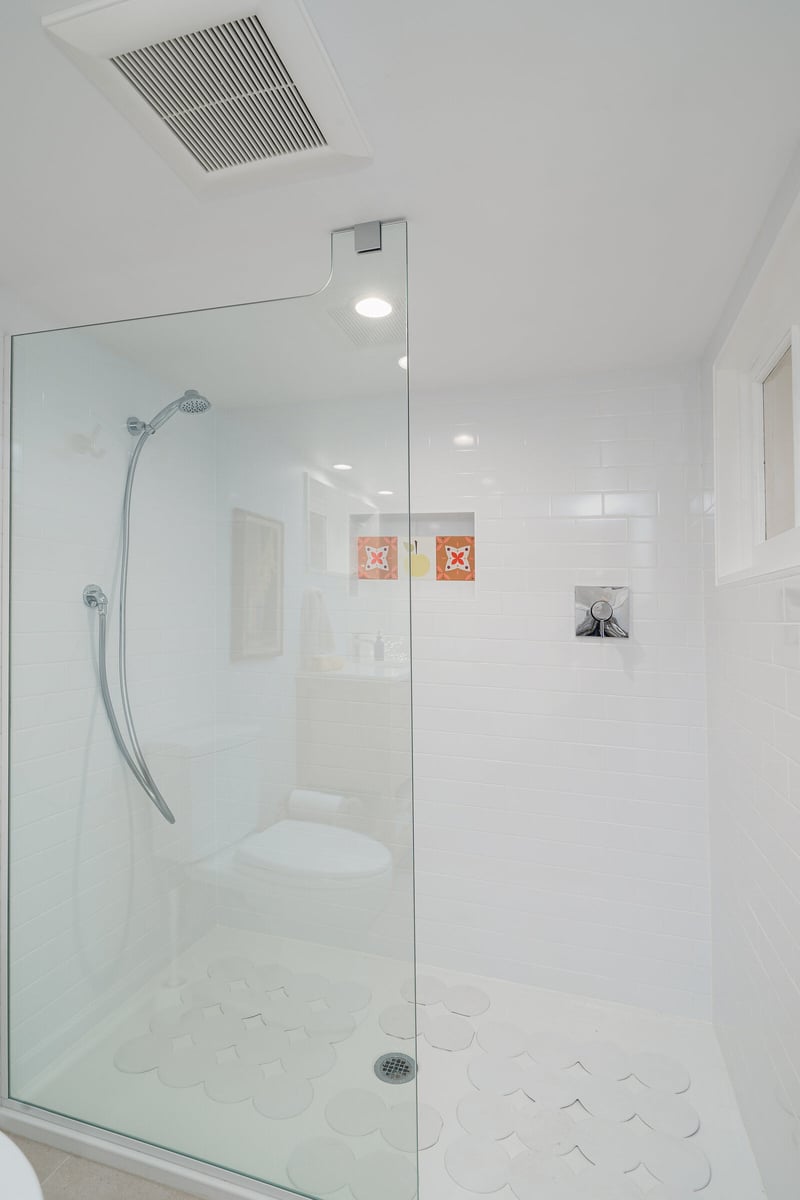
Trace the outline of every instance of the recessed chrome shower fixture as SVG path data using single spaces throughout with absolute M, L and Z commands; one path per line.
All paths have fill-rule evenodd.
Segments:
M 122 547 L 119 604 L 119 676 L 123 715 L 130 745 L 126 741 L 119 726 L 109 687 L 106 658 L 108 599 L 102 588 L 95 584 L 86 585 L 83 592 L 83 603 L 98 614 L 98 673 L 102 698 L 113 736 L 124 759 L 137 781 L 168 823 L 174 823 L 174 816 L 153 778 L 138 739 L 130 703 L 127 678 L 127 587 L 130 545 L 130 515 L 132 490 L 136 468 L 143 448 L 149 438 L 178 411 L 191 414 L 203 413 L 211 407 L 210 401 L 194 389 L 189 389 L 182 396 L 165 406 L 148 422 L 130 416 L 126 423 L 128 431 L 138 438 L 129 462 L 124 493 L 122 516 Z
M 629 589 L 625 587 L 593 586 L 576 586 L 575 593 L 576 637 L 619 638 L 628 639 L 630 625 L 628 608 L 629 600 Z

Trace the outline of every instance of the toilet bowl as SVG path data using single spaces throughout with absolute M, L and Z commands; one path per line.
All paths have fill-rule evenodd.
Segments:
M 264 771 L 263 741 L 259 728 L 252 725 L 218 721 L 170 731 L 147 747 L 152 769 L 177 819 L 172 827 L 154 813 L 154 846 L 158 856 L 181 866 L 192 881 L 214 887 L 217 906 L 267 919 L 273 932 L 286 935 L 326 937 L 326 933 L 356 931 L 368 926 L 374 915 L 385 908 L 392 885 L 393 861 L 390 851 L 381 843 L 363 833 L 312 819 L 282 819 L 261 830 Z M 312 792 L 295 792 L 290 799 L 290 809 L 313 818 L 314 812 L 340 814 L 342 797 Z
M 42 1193 L 38 1180 L 32 1167 L 20 1149 L 4 1134 L 0 1133 L 0 1179 L 2 1186 L 0 1193 L 4 1200 L 42 1200 Z
M 287 935 L 312 929 L 321 937 L 325 931 L 356 932 L 368 926 L 375 915 L 385 908 L 391 889 L 393 873 L 392 855 L 386 847 L 366 835 L 337 826 L 285 819 L 244 839 L 234 847 L 195 866 L 195 876 L 213 877 L 215 884 L 237 894 L 237 903 L 269 917 L 272 931 Z

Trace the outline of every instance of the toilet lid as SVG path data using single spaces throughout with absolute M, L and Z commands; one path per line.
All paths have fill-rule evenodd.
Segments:
M 5 1134 L 0 1133 L 0 1180 L 2 1180 L 2 1195 L 5 1200 L 42 1200 L 42 1194 L 37 1178 L 31 1165 L 16 1145 Z
M 284 820 L 245 839 L 238 848 L 237 856 L 243 864 L 286 876 L 297 877 L 325 877 L 338 880 L 369 877 L 382 874 L 391 868 L 391 854 L 382 844 L 365 835 L 335 826 L 292 820 Z

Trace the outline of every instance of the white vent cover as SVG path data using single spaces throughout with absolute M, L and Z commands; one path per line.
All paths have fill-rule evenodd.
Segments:
M 326 145 L 326 140 L 295 83 L 272 44 L 256 15 L 128 52 L 111 60 L 207 172 Z
M 110 0 L 95 0 L 45 18 L 43 25 L 59 46 L 132 122 L 183 177 L 198 188 L 250 181 L 256 173 L 279 172 L 284 175 L 317 174 L 360 161 L 370 153 L 336 76 L 299 0 L 251 0 L 244 12 L 238 0 Z

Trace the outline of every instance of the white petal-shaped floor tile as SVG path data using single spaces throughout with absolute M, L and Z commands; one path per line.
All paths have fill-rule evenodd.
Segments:
M 200 1084 L 217 1065 L 217 1059 L 214 1051 L 203 1047 L 193 1046 L 185 1049 L 177 1050 L 158 1067 L 158 1078 L 166 1086 L 177 1088 L 191 1087 Z
M 634 1116 L 636 1095 L 623 1084 L 604 1080 L 591 1075 L 577 1081 L 578 1096 L 584 1108 L 594 1116 L 610 1121 L 626 1122 Z
M 476 1037 L 479 1045 L 486 1053 L 502 1057 L 515 1057 L 525 1052 L 528 1040 L 526 1033 L 515 1025 L 505 1022 L 487 1022 L 478 1029 Z
M 643 1140 L 642 1159 L 650 1173 L 658 1180 L 675 1188 L 691 1191 L 699 1191 L 707 1185 L 711 1177 L 711 1170 L 709 1161 L 699 1145 L 684 1139 L 671 1138 L 657 1133 L 648 1133 Z
M 364 1089 L 348 1089 L 333 1097 L 328 1103 L 325 1109 L 326 1120 L 334 1131 L 343 1135 L 360 1137 L 368 1135 L 381 1127 L 387 1115 L 387 1106 L 383 1099 L 375 1093 Z
M 238 1056 L 243 1062 L 255 1065 L 267 1064 L 276 1061 L 289 1049 L 290 1043 L 287 1033 L 280 1029 L 263 1027 L 248 1030 L 236 1044 L 236 1051 Z
M 681 1093 L 689 1089 L 690 1077 L 687 1069 L 675 1060 L 662 1055 L 649 1053 L 638 1053 L 631 1056 L 631 1064 L 633 1072 L 640 1081 L 648 1087 L 665 1092 Z
M 170 1038 L 186 1035 L 185 1019 L 190 1009 L 180 1006 L 171 1006 L 155 1011 L 150 1020 L 150 1028 L 153 1034 Z
M 305 1026 L 306 1022 L 311 1018 L 313 1011 L 309 1003 L 290 999 L 276 992 L 270 995 L 261 1011 L 262 1019 L 266 1024 L 289 1030 L 298 1029 Z
M 114 1064 L 121 1071 L 128 1073 L 142 1073 L 155 1069 L 171 1055 L 173 1050 L 171 1038 L 150 1033 L 124 1043 L 117 1051 L 114 1057 Z
M 311 1002 L 323 998 L 330 985 L 330 981 L 321 975 L 310 973 L 299 973 L 291 977 L 284 985 L 284 989 L 291 1000 L 303 1002 Z
M 420 1152 L 429 1149 L 438 1143 L 444 1124 L 443 1119 L 439 1111 L 427 1104 L 420 1104 L 418 1108 L 417 1121 L 417 1147 Z
M 208 974 L 211 979 L 216 979 L 228 982 L 243 981 L 252 969 L 254 964 L 249 959 L 242 956 L 231 956 L 218 959 L 211 963 L 208 968 Z
M 455 986 L 446 989 L 443 998 L 444 1005 L 450 1012 L 464 1016 L 473 1017 L 488 1011 L 491 1002 L 488 994 L 479 988 L 468 986 Z
M 381 1127 L 381 1133 L 387 1143 L 395 1149 L 408 1153 L 414 1153 L 417 1148 L 417 1104 L 413 1101 L 392 1106 L 387 1112 Z
M 646 1200 L 703 1200 L 694 1192 L 683 1189 L 675 1189 L 663 1184 L 659 1184 L 653 1189 L 647 1193 Z
M 268 1077 L 260 1084 L 253 1097 L 254 1106 L 265 1117 L 282 1120 L 292 1118 L 307 1110 L 312 1103 L 314 1096 L 313 1086 L 306 1078 L 283 1073 Z
M 414 1006 L 409 1004 L 399 1004 L 387 1007 L 379 1014 L 379 1023 L 382 1030 L 390 1036 L 405 1039 L 410 1039 L 416 1037 L 416 1027 Z
M 458 1102 L 456 1115 L 460 1125 L 467 1133 L 493 1140 L 501 1140 L 509 1136 L 514 1132 L 518 1116 L 518 1111 L 513 1101 L 507 1096 L 495 1095 L 490 1092 L 478 1092 L 465 1097 Z
M 333 1009 L 353 1013 L 361 1011 L 370 1003 L 372 993 L 370 988 L 365 984 L 357 982 L 341 981 L 329 984 L 324 997 L 327 1004 Z
M 437 1015 L 428 1017 L 424 1025 L 424 1035 L 429 1043 L 436 1048 L 449 1051 L 459 1051 L 467 1049 L 472 1043 L 475 1035 L 473 1026 L 465 1018 L 453 1015 Z
M 330 1042 L 340 1042 L 351 1036 L 355 1029 L 356 1022 L 349 1012 L 326 1009 L 312 1014 L 305 1024 L 306 1033 L 310 1036 L 318 1036 Z
M 582 1200 L 643 1200 L 641 1191 L 634 1181 L 617 1172 L 600 1168 L 592 1168 L 577 1175 L 577 1191 Z M 652 1193 L 648 1193 L 648 1200 Z
M 330 1043 L 320 1038 L 308 1038 L 291 1044 L 289 1048 L 281 1057 L 281 1061 L 287 1073 L 301 1076 L 308 1079 L 315 1078 L 324 1075 L 333 1068 L 337 1060 L 336 1053 Z
M 468 1064 L 467 1072 L 470 1081 L 477 1090 L 492 1092 L 497 1095 L 509 1095 L 522 1088 L 524 1074 L 522 1065 L 516 1060 L 481 1054 Z
M 578 1060 L 587 1072 L 600 1078 L 615 1081 L 620 1081 L 629 1077 L 632 1072 L 632 1065 L 631 1056 L 623 1052 L 618 1046 L 608 1042 L 595 1042 L 582 1045 L 578 1052 Z
M 567 1113 L 559 1112 L 537 1111 L 536 1106 L 529 1106 L 527 1110 L 518 1111 L 515 1127 L 517 1136 L 529 1150 L 545 1156 L 562 1156 L 570 1153 L 578 1143 L 578 1126 Z
M 578 1061 L 578 1045 L 568 1040 L 551 1034 L 538 1032 L 527 1039 L 527 1050 L 531 1057 L 541 1065 L 553 1069 L 564 1069 L 574 1066 Z
M 315 1138 L 299 1144 L 288 1157 L 287 1172 L 292 1183 L 303 1192 L 313 1196 L 322 1195 L 337 1191 L 350 1182 L 356 1159 L 351 1149 L 338 1138 Z
M 260 1015 L 267 1000 L 266 994 L 248 987 L 232 989 L 229 995 L 221 1001 L 221 1007 L 224 1015 L 240 1018 L 248 1018 Z
M 549 1069 L 538 1063 L 533 1063 L 522 1070 L 522 1090 L 543 1109 L 554 1111 L 572 1105 L 578 1097 L 581 1081 L 564 1071 Z M 591 1081 L 587 1076 L 587 1081 Z
M 696 1133 L 700 1125 L 700 1118 L 693 1106 L 681 1096 L 649 1089 L 639 1093 L 635 1098 L 637 1114 L 652 1130 L 677 1138 L 687 1138 Z
M 498 1191 L 505 1186 L 509 1179 L 511 1164 L 508 1154 L 497 1142 L 487 1139 L 468 1137 L 461 1137 L 447 1149 L 445 1156 L 445 1165 L 448 1173 L 453 1180 L 467 1191 L 475 1193 L 486 1194 Z
M 273 964 L 253 965 L 244 977 L 248 986 L 256 991 L 269 992 L 283 988 L 291 977 L 291 973 L 281 965 Z
M 575 1123 L 577 1143 L 583 1155 L 595 1166 L 620 1174 L 635 1170 L 641 1162 L 643 1144 L 632 1124 L 606 1121 L 596 1117 Z
M 417 1190 L 417 1171 L 415 1162 L 411 1159 L 389 1151 L 378 1151 L 356 1161 L 351 1175 L 350 1188 L 355 1200 L 374 1200 L 377 1196 L 382 1200 L 414 1200 Z
M 440 980 L 434 977 L 425 975 L 417 975 L 416 980 L 416 989 L 414 979 L 407 979 L 401 987 L 401 994 L 408 1003 L 414 1003 L 416 991 L 416 1003 L 424 1005 L 434 1005 L 441 1002 L 447 989 L 445 984 Z
M 213 1100 L 223 1103 L 234 1103 L 252 1098 L 265 1078 L 259 1066 L 232 1060 L 216 1064 L 204 1080 L 204 1087 L 207 1095 Z
M 527 1151 L 512 1160 L 509 1176 L 511 1188 L 518 1200 L 575 1200 L 577 1193 L 575 1176 L 563 1157 L 549 1157 L 533 1152 Z
M 188 983 L 180 992 L 181 1000 L 188 1005 L 203 1006 L 207 1007 L 217 1005 L 230 994 L 230 984 L 222 979 L 211 979 L 207 978 Z
M 388 1111 L 381 1127 L 383 1138 L 395 1149 L 410 1153 L 430 1148 L 438 1142 L 443 1126 L 441 1114 L 431 1106 L 426 1104 L 417 1105 L 413 1100 L 392 1106 Z
M 232 1046 L 244 1036 L 245 1026 L 240 1019 L 230 1016 L 219 1016 L 200 1014 L 202 1019 L 187 1021 L 187 1029 L 196 1045 L 216 1050 L 221 1050 Z

